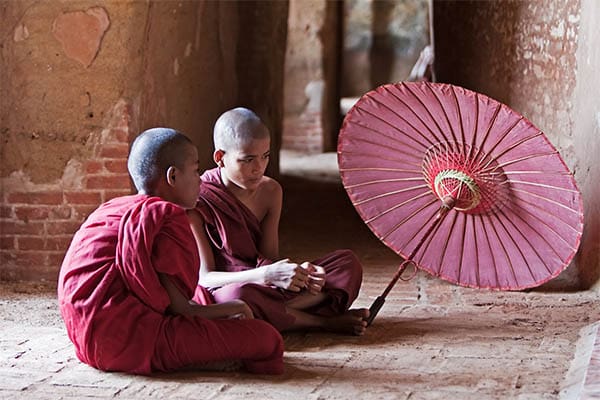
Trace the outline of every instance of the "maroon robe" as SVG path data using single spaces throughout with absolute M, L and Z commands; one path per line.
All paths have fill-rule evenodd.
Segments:
M 210 320 L 199 317 L 174 316 L 166 311 L 171 299 L 159 280 L 158 273 L 165 273 L 187 298 L 192 298 L 196 286 L 199 269 L 199 257 L 186 214 L 181 207 L 156 197 L 133 195 L 114 199 L 102 205 L 91 214 L 75 235 L 65 257 L 60 273 L 58 285 L 59 306 L 70 338 L 80 360 L 98 369 L 144 374 L 202 365 L 206 363 L 229 360 L 242 360 L 249 371 L 261 373 L 281 373 L 283 369 L 283 343 L 280 334 L 265 322 L 257 320 Z
M 203 216 L 205 228 L 213 249 L 216 270 L 228 272 L 245 270 L 262 266 L 274 262 L 260 255 L 259 246 L 262 235 L 259 221 L 254 214 L 229 191 L 225 187 L 221 180 L 219 168 L 206 171 L 203 175 L 199 198 L 195 209 Z M 249 283 L 247 284 L 231 284 L 218 288 L 199 288 L 196 298 L 205 303 L 215 301 L 219 303 L 235 299 L 241 299 L 249 305 L 256 318 L 264 319 L 281 331 L 288 329 L 294 324 L 295 317 L 285 312 L 285 303 L 300 294 L 271 286 Z M 362 279 L 362 267 L 356 256 L 349 250 L 339 250 L 311 262 L 322 267 L 326 270 L 326 282 L 322 290 L 328 294 L 327 301 L 306 311 L 313 314 L 324 316 L 340 315 L 346 311 L 358 295 Z

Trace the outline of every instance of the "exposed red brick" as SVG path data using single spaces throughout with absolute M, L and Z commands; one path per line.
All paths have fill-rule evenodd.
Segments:
M 47 219 L 49 214 L 49 207 L 38 207 L 20 206 L 16 206 L 15 209 L 15 214 L 17 218 L 24 221 L 35 220 Z
M 31 235 L 42 235 L 44 231 L 44 226 L 43 222 L 24 222 L 4 221 L 0 221 L 0 231 L 4 235 L 22 234 Z
M 49 216 L 50 219 L 67 219 L 71 218 L 72 210 L 70 206 L 61 206 L 59 207 L 54 207 L 50 209 Z
M 94 205 L 76 205 L 72 207 L 75 212 L 74 217 L 82 221 L 98 207 Z
M 12 218 L 13 214 L 12 207 L 10 206 L 6 206 L 2 205 L 1 207 L 0 205 L 0 218 Z
M 100 204 L 101 200 L 101 193 L 96 191 L 91 192 L 64 192 L 66 203 L 71 204 L 91 204 L 96 205 Z
M 28 269 L 34 266 L 38 267 L 46 264 L 47 260 L 47 253 L 42 251 L 15 251 L 14 254 L 16 263 L 21 266 L 25 267 Z
M 128 190 L 116 191 L 106 191 L 104 195 L 104 200 L 105 202 L 114 198 L 133 194 L 134 192 L 133 190 L 129 189 Z
M 86 173 L 91 174 L 95 173 L 99 173 L 102 169 L 103 167 L 103 163 L 99 161 L 87 161 L 86 166 Z
M 48 235 L 59 235 L 64 234 L 71 235 L 75 233 L 79 228 L 83 222 L 75 221 L 58 221 L 56 222 L 52 222 L 47 224 L 46 229 Z
M 44 239 L 40 237 L 22 236 L 17 237 L 17 242 L 18 246 L 17 246 L 19 250 L 40 250 L 44 249 Z
M 118 175 L 113 175 L 107 176 L 103 175 L 93 176 L 89 176 L 87 180 L 87 188 L 92 189 L 111 189 L 128 188 L 130 183 L 129 182 L 129 176 L 125 174 L 120 174 Z
M 99 157 L 104 158 L 109 158 L 126 159 L 128 155 L 129 151 L 129 146 L 126 144 L 109 144 L 103 146 L 100 151 Z
M 49 250 L 66 251 L 68 247 L 72 240 L 72 236 L 66 235 L 60 236 L 50 237 L 46 238 L 44 249 Z
M 7 250 L 0 249 L 0 264 L 4 267 L 9 263 L 14 263 L 17 257 L 14 250 L 15 249 Z
M 111 129 L 106 139 L 107 143 L 108 142 L 128 143 L 129 139 L 128 136 L 129 136 L 127 131 L 123 129 Z
M 107 171 L 117 173 L 128 173 L 127 166 L 127 160 L 123 159 L 121 160 L 113 159 L 115 160 L 110 159 L 112 160 L 108 160 L 104 161 L 104 165 Z
M 71 208 L 67 206 L 50 207 L 46 206 L 31 207 L 27 206 L 16 206 L 15 209 L 15 213 L 18 219 L 28 222 L 30 220 L 55 219 L 66 219 L 70 218 L 71 214 Z
M 8 202 L 14 204 L 41 204 L 54 205 L 63 203 L 63 196 L 62 192 L 15 192 L 8 195 Z
M 66 248 L 65 251 L 57 252 L 51 252 L 47 254 L 47 265 L 51 267 L 56 267 L 58 271 L 58 269 L 61 265 L 64 259 L 65 254 L 66 252 Z
M 15 247 L 15 237 L 13 236 L 0 236 L 0 249 L 8 250 L 16 248 Z

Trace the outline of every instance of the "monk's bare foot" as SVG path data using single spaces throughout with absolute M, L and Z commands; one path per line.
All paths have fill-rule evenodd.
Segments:
M 365 333 L 367 327 L 367 323 L 365 320 L 369 315 L 369 310 L 361 308 L 362 309 L 352 309 L 339 316 L 328 318 L 325 329 L 330 331 L 361 336 Z

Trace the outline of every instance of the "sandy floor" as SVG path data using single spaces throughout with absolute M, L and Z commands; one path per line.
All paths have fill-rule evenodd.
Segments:
M 286 335 L 286 373 L 278 377 L 255 376 L 243 373 L 190 372 L 143 377 L 99 372 L 80 363 L 75 357 L 58 312 L 53 287 L 18 283 L 0 285 L 0 398 L 25 398 L 48 399 L 96 397 L 134 399 L 142 398 L 263 399 L 539 399 L 576 398 L 583 392 L 586 369 L 590 358 L 600 313 L 597 294 L 590 292 L 573 293 L 544 291 L 514 292 L 492 292 L 461 288 L 420 273 L 412 281 L 398 283 L 375 322 L 363 338 L 313 332 Z M 355 213 L 336 177 L 320 171 L 331 179 L 309 182 L 310 172 L 301 177 L 286 176 L 283 181 L 286 192 L 282 229 L 281 253 L 294 259 L 311 259 L 337 248 L 351 248 L 360 256 L 365 268 L 364 284 L 356 306 L 368 306 L 386 285 L 400 259 L 377 241 Z M 324 163 L 335 164 L 334 159 L 327 155 Z

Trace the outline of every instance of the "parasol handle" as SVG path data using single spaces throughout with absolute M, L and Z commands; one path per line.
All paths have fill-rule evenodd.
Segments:
M 382 307 L 385 302 L 385 299 L 398 280 L 401 279 L 401 275 L 405 270 L 408 264 L 413 262 L 410 260 L 405 260 L 398 268 L 394 276 L 382 294 L 376 298 L 376 299 L 372 304 L 369 309 L 369 316 L 364 320 L 367 322 L 367 326 L 370 326 L 375 317 L 378 313 Z M 416 266 L 415 268 L 415 275 L 416 273 Z
M 385 297 L 383 296 L 378 296 L 374 302 L 372 304 L 369 309 L 369 316 L 364 320 L 367 322 L 367 326 L 371 325 L 375 317 L 385 302 Z
M 383 305 L 388 294 L 398 281 L 408 265 L 412 263 L 415 267 L 414 273 L 411 277 L 411 279 L 416 275 L 417 269 L 416 265 L 412 260 L 412 259 L 434 229 L 447 213 L 450 210 L 455 206 L 455 199 L 449 196 L 447 196 L 442 199 L 442 205 L 437 213 L 433 222 L 416 246 L 403 263 L 398 268 L 392 279 L 382 294 L 378 296 L 369 309 L 370 313 L 368 318 L 364 319 L 369 327 Z

